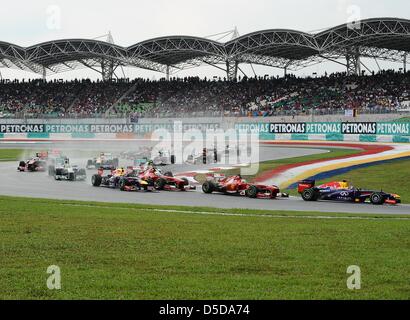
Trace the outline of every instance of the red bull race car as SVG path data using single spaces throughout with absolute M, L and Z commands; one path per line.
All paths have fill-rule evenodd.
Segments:
M 91 179 L 91 182 L 94 187 L 99 187 L 101 186 L 115 189 L 118 188 L 122 191 L 150 191 L 154 190 L 153 184 L 146 181 L 138 177 L 139 171 L 132 168 L 127 168 L 127 170 L 120 168 L 115 170 L 111 170 L 109 174 L 104 175 L 104 169 L 99 167 L 97 174 L 94 174 Z
M 149 167 L 139 173 L 139 178 L 149 183 L 153 183 L 155 189 L 160 190 L 165 190 L 169 191 L 176 190 L 185 191 L 190 190 L 194 190 L 195 186 L 189 185 L 188 179 L 184 177 L 180 178 L 178 177 L 174 177 L 171 172 L 167 172 L 163 173 L 158 169 L 154 167 Z
M 31 172 L 46 171 L 47 168 L 47 164 L 48 152 L 38 152 L 34 157 L 26 161 L 20 161 L 17 170 L 21 172 L 27 171 Z
M 363 203 L 367 201 L 375 205 L 390 204 L 397 204 L 401 202 L 400 196 L 396 194 L 388 193 L 381 191 L 368 190 L 352 187 L 346 180 L 340 181 L 335 181 L 316 186 L 315 185 L 315 180 L 303 180 L 298 183 L 298 193 L 301 194 L 303 200 L 308 201 L 327 200 Z
M 239 175 L 227 177 L 223 175 L 209 175 L 206 182 L 203 183 L 202 188 L 202 192 L 209 194 L 214 192 L 218 192 L 226 194 L 233 194 L 245 196 L 252 198 L 269 199 L 273 199 L 279 196 L 284 197 L 288 197 L 288 194 L 284 193 L 281 193 L 279 187 L 274 185 L 270 185 L 254 184 L 249 183 Z

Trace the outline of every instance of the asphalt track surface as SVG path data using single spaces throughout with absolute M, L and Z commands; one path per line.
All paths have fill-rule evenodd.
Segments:
M 262 199 L 251 199 L 240 196 L 217 194 L 204 194 L 199 188 L 195 191 L 182 192 L 178 191 L 142 192 L 124 192 L 102 187 L 92 187 L 90 179 L 95 170 L 87 170 L 87 181 L 80 182 L 56 181 L 43 172 L 34 173 L 17 171 L 17 162 L 0 162 L 0 195 L 69 200 L 75 200 L 105 202 L 130 203 L 185 206 L 197 206 L 221 208 L 229 208 L 296 211 L 328 212 L 394 214 L 410 214 L 410 205 L 387 206 L 389 205 L 377 206 L 369 204 L 360 204 L 322 201 L 316 202 L 305 202 L 300 197 L 280 198 L 274 200 Z M 261 161 L 302 156 L 303 155 L 326 152 L 326 150 L 320 149 L 298 148 L 268 146 L 260 148 Z M 175 172 L 183 172 L 192 170 L 193 166 L 182 165 L 162 169 L 164 170 L 171 169 Z M 87 159 L 76 159 L 75 163 L 81 165 Z M 13 148 L 18 146 L 8 144 L 7 148 Z M 128 164 L 123 161 L 122 165 Z M 21 145 L 17 147 L 27 147 Z

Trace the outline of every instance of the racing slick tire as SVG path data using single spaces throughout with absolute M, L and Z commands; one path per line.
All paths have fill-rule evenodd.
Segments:
M 48 175 L 50 176 L 54 176 L 55 172 L 55 167 L 52 165 L 51 164 L 48 168 Z
M 21 168 L 25 168 L 26 164 L 25 161 L 21 161 L 20 160 L 18 169 L 21 173 L 22 172 L 25 170 Z
M 246 188 L 245 194 L 247 197 L 252 198 L 256 198 L 258 193 L 258 188 L 256 186 L 252 185 L 247 189 Z
M 93 166 L 94 165 L 93 160 L 87 160 L 87 168 L 89 168 Z
M 85 180 L 86 178 L 86 170 L 82 168 L 83 169 L 79 169 L 76 174 L 75 180 Z M 82 177 L 80 179 L 76 177 L 78 176 Z
M 69 172 L 67 177 L 69 181 L 75 181 L 75 174 L 73 172 Z
M 166 180 L 164 178 L 161 178 L 157 179 L 154 183 L 154 185 L 155 189 L 159 190 L 163 190 L 166 184 Z
M 311 188 L 307 188 L 309 189 L 305 189 L 302 193 L 302 199 L 305 201 L 316 201 L 318 197 L 318 196 L 315 190 Z
M 177 188 L 182 191 L 185 191 L 185 182 L 180 182 L 179 184 L 178 182 Z
M 173 173 L 169 171 L 168 171 L 164 173 L 164 176 L 173 177 Z
M 102 177 L 100 175 L 96 174 L 94 174 L 91 179 L 91 181 L 92 185 L 96 187 L 100 186 L 102 181 Z
M 119 181 L 119 188 L 121 191 L 125 191 L 125 187 L 127 186 L 127 181 L 125 179 L 121 178 Z
M 53 175 L 55 180 L 59 181 L 60 179 L 61 181 L 61 176 L 63 176 L 63 169 L 59 168 L 57 168 L 56 170 L 55 168 Z
M 377 192 L 371 194 L 370 198 L 370 202 L 374 205 L 382 205 L 385 201 L 385 200 L 382 194 Z
M 212 193 L 215 189 L 215 188 L 214 184 L 210 181 L 207 181 L 203 183 L 202 187 L 202 191 L 207 194 L 208 194 Z
M 187 178 L 184 177 L 180 179 L 183 181 L 184 181 L 184 186 L 190 185 L 189 184 L 189 182 Z

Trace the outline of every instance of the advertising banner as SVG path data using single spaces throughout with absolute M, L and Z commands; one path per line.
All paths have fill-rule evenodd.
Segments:
M 246 123 L 236 124 L 235 127 L 238 130 L 243 130 L 247 132 L 254 132 L 278 134 L 324 134 L 335 135 L 342 134 L 347 135 L 351 134 L 368 135 L 410 135 L 410 123 L 406 122 L 309 122 L 305 123 Z
M 288 123 L 238 123 L 234 124 L 234 128 L 238 131 L 268 135 L 278 134 L 321 135 L 379 135 L 402 136 L 410 136 L 410 122 L 292 122 Z M 144 134 L 151 133 L 158 129 L 165 129 L 170 131 L 179 130 L 184 132 L 190 129 L 195 129 L 205 132 L 206 130 L 221 129 L 221 123 L 184 123 L 180 121 L 178 122 L 147 124 L 0 124 L 0 134 L 19 134 L 24 133 L 29 134 L 76 134 L 80 135 L 85 134 Z

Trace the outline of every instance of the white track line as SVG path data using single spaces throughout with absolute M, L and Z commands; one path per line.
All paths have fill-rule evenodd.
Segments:
M 198 211 L 183 210 L 165 209 L 139 208 L 115 207 L 95 205 L 77 204 L 61 203 L 60 206 L 85 207 L 96 208 L 109 209 L 132 210 L 166 213 L 190 214 L 207 215 L 223 216 L 244 217 L 252 217 L 275 218 L 281 218 L 304 219 L 330 219 L 363 220 L 405 220 L 410 220 L 410 218 L 402 217 L 364 217 L 342 216 L 319 216 L 299 215 L 295 215 L 255 214 L 228 213 L 224 212 Z

